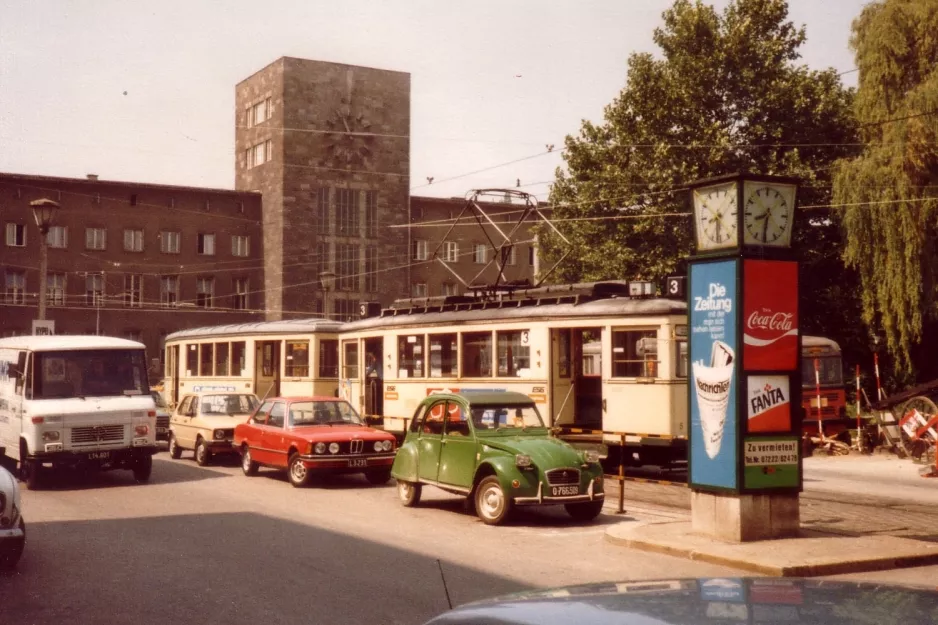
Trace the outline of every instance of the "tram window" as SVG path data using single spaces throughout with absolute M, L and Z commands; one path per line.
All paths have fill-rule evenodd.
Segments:
M 458 349 L 457 336 L 454 332 L 445 334 L 429 335 L 429 359 L 430 367 L 429 378 L 457 377 Z
M 175 373 L 172 369 L 171 347 L 167 346 L 165 348 L 164 367 L 165 365 L 164 374 L 167 377 L 174 376 Z
M 677 350 L 677 370 L 676 375 L 680 378 L 684 378 L 688 377 L 688 344 L 687 340 L 676 340 Z
M 343 378 L 350 379 L 356 379 L 359 377 L 358 352 L 358 345 L 357 341 L 348 341 L 343 343 L 344 358 L 343 369 Z
M 657 377 L 658 362 L 657 357 L 657 332 L 653 330 L 614 330 L 612 334 L 612 377 Z
M 492 336 L 490 332 L 477 332 L 475 333 L 463 333 L 462 338 L 462 377 L 492 377 Z
M 307 377 L 309 374 L 309 341 L 286 341 L 286 352 L 285 375 L 295 377 Z
M 246 343 L 242 341 L 231 343 L 231 358 L 232 368 L 231 375 L 244 375 L 246 368 Z
M 200 345 L 200 363 L 199 376 L 213 376 L 213 343 L 205 343 Z
M 530 376 L 529 335 L 528 329 L 518 331 L 502 331 L 496 332 L 496 341 L 498 357 L 498 366 L 497 377 L 526 377 Z
M 319 377 L 326 378 L 338 378 L 338 340 L 334 339 L 321 339 L 319 342 Z
M 403 378 L 424 377 L 424 362 L 425 358 L 424 349 L 424 335 L 402 335 L 398 337 L 398 377 Z
M 187 344 L 186 349 L 186 376 L 198 376 L 198 344 Z
M 229 343 L 217 343 L 215 346 L 215 375 L 220 376 L 229 376 Z
M 559 377 L 564 378 L 569 378 L 571 371 L 570 364 L 571 342 L 571 334 L 570 330 L 565 329 L 558 331 L 558 369 Z

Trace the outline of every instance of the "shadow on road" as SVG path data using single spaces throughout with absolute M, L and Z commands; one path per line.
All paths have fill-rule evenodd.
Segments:
M 108 471 L 73 469 L 46 470 L 41 485 L 41 490 L 57 491 L 95 489 L 135 486 L 135 480 L 131 471 L 121 469 Z M 165 484 L 197 481 L 218 478 L 232 477 L 225 473 L 211 470 L 211 467 L 201 468 L 193 462 L 182 460 L 171 460 L 165 455 L 156 455 L 154 459 L 152 474 L 148 484 Z
M 235 513 L 30 524 L 27 549 L 16 573 L 0 576 L 0 601 L 4 623 L 133 623 L 140 625 L 174 622 L 244 624 L 355 623 L 421 623 L 448 608 L 437 561 L 431 557 L 307 525 L 252 513 Z M 441 565 L 454 604 L 525 589 L 521 584 L 444 560 Z M 375 532 L 384 535 L 393 530 L 375 519 Z

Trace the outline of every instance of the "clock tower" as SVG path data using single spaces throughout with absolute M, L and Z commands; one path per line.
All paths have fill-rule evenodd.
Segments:
M 384 273 L 408 254 L 407 228 L 394 228 L 408 223 L 410 128 L 410 77 L 408 73 L 287 57 L 283 57 L 236 85 L 236 189 L 263 192 L 263 254 L 265 261 L 265 281 L 251 290 L 262 290 L 268 320 L 321 314 L 342 319 L 358 315 L 360 301 L 379 301 L 385 304 L 405 295 L 410 276 Z M 406 275 L 408 268 L 393 270 Z

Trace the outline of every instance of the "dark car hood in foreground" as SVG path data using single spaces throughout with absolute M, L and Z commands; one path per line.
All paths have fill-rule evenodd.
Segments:
M 938 592 L 930 589 L 804 579 L 753 578 L 700 578 L 702 579 L 594 584 L 515 594 L 461 606 L 430 621 L 427 625 L 677 625 L 727 625 L 731 623 L 775 625 L 787 623 L 829 625 L 852 624 L 938 624 Z

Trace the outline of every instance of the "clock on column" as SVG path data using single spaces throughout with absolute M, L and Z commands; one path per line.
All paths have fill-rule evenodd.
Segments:
M 795 185 L 754 181 L 745 181 L 743 199 L 744 245 L 757 245 L 775 247 L 790 247 L 794 208 Z
M 701 251 L 709 251 L 733 248 L 738 247 L 738 203 L 736 182 L 732 181 L 693 190 L 695 227 L 697 249 Z

